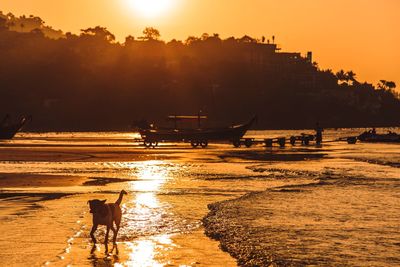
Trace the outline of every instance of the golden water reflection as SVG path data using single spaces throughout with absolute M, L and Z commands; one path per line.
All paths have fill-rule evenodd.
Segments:
M 129 245 L 131 252 L 128 260 L 126 264 L 129 266 L 164 266 L 170 263 L 162 260 L 165 252 L 171 249 L 172 245 L 173 247 L 172 241 L 169 235 L 163 235 L 161 236 L 157 236 L 145 239 L 141 239 L 131 243 Z
M 165 161 L 156 160 L 146 161 L 135 167 L 138 169 L 132 175 L 137 176 L 137 180 L 130 183 L 131 189 L 138 191 L 152 191 L 154 194 L 154 191 L 158 191 L 162 185 L 169 179 L 169 170 L 165 167 L 166 163 Z
M 157 209 L 161 209 L 161 207 L 157 194 L 164 183 L 168 180 L 169 176 L 168 170 L 164 166 L 166 163 L 163 161 L 152 160 L 143 162 L 138 166 L 134 166 L 136 167 L 133 175 L 137 177 L 136 180 L 129 183 L 132 191 L 136 192 L 135 198 L 132 201 L 131 206 L 132 208 L 128 209 L 128 214 L 135 214 L 136 216 L 140 216 L 140 218 L 129 218 L 138 221 L 143 221 L 143 216 L 151 216 Z M 158 214 L 163 211 L 158 210 Z
M 153 231 L 163 225 L 163 214 L 166 213 L 164 206 L 160 201 L 157 195 L 163 185 L 171 178 L 169 170 L 166 166 L 166 162 L 154 160 L 144 162 L 137 166 L 133 175 L 137 176 L 136 180 L 129 183 L 131 190 L 135 192 L 135 198 L 126 206 L 127 210 L 127 216 L 132 223 L 130 227 L 135 227 L 145 235 L 149 233 L 148 237 L 143 237 L 128 243 L 128 248 L 131 252 L 129 254 L 129 258 L 125 265 L 129 266 L 163 266 L 169 263 L 161 261 L 163 252 L 173 246 L 172 241 L 168 235 L 150 235 Z

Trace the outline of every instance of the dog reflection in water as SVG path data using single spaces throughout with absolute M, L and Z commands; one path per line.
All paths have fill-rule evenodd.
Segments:
M 97 249 L 98 244 L 93 244 L 90 255 L 88 259 L 92 262 L 92 266 L 116 266 L 118 262 L 119 263 L 120 263 L 119 252 L 117 243 L 113 244 L 111 251 L 109 251 L 107 242 L 105 245 L 105 255 L 103 256 L 99 256 L 95 253 Z
M 115 245 L 117 236 L 120 226 L 122 216 L 122 212 L 120 207 L 123 197 L 123 195 L 127 194 L 126 191 L 122 190 L 119 195 L 119 197 L 115 203 L 106 203 L 105 204 L 106 200 L 100 200 L 96 199 L 88 201 L 90 207 L 90 211 L 93 215 L 93 226 L 90 233 L 93 242 L 95 243 L 97 242 L 94 234 L 97 229 L 98 225 L 104 225 L 107 227 L 106 231 L 105 240 L 105 244 L 109 243 L 108 242 L 109 231 L 110 229 L 114 232 L 113 241 Z M 114 229 L 114 222 L 116 227 Z

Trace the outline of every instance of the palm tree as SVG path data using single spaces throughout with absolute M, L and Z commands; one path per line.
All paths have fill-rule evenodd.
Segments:
M 348 76 L 344 71 L 343 69 L 341 70 L 340 71 L 336 73 L 336 78 L 337 76 L 338 81 L 342 82 L 346 82 L 346 84 L 347 84 L 349 80 Z
M 351 70 L 347 72 L 346 75 L 348 80 L 352 82 L 352 84 L 357 84 L 358 82 L 355 78 L 356 74 L 352 71 Z

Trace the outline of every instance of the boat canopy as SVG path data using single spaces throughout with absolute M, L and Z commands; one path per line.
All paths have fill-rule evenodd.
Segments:
M 189 116 L 183 115 L 171 115 L 166 118 L 169 120 L 174 120 L 172 121 L 183 120 L 193 120 L 206 119 L 209 117 L 201 115 L 192 116 L 188 115 Z

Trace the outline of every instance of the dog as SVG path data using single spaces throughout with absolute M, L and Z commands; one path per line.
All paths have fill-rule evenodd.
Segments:
M 124 190 L 122 190 L 119 195 L 119 197 L 115 203 L 106 203 L 105 204 L 106 200 L 98 200 L 100 199 L 89 200 L 88 202 L 90 209 L 90 211 L 93 215 L 93 225 L 91 230 L 90 235 L 94 244 L 97 242 L 94 234 L 97 229 L 98 225 L 105 225 L 107 228 L 105 238 L 105 244 L 109 243 L 108 242 L 109 231 L 110 229 L 114 232 L 113 241 L 115 245 L 117 236 L 120 226 L 122 216 L 122 212 L 120 206 L 121 203 L 124 195 L 128 193 Z M 114 227 L 114 222 L 116 226 L 116 230 Z

